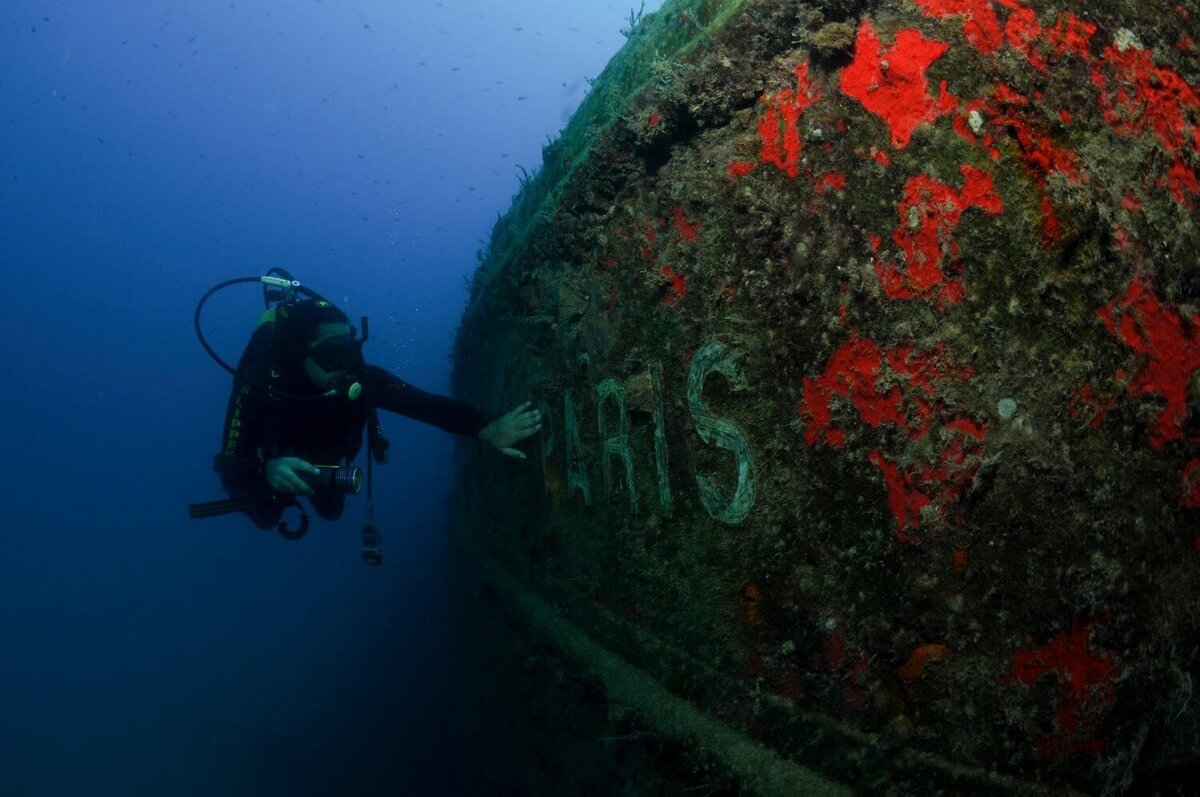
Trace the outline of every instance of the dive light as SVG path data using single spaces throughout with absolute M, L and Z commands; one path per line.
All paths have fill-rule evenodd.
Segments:
M 363 479 L 361 469 L 355 466 L 318 465 L 318 474 L 302 473 L 302 477 L 309 486 L 315 489 L 331 489 L 348 494 L 358 494 L 361 490 Z

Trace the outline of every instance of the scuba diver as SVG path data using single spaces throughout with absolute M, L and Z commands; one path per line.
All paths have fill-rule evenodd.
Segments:
M 298 539 L 308 530 L 308 516 L 296 498 L 303 494 L 320 517 L 330 521 L 342 516 L 346 495 L 359 492 L 363 480 L 359 469 L 350 465 L 361 449 L 364 427 L 367 432 L 367 522 L 363 527 L 363 558 L 369 564 L 380 564 L 382 556 L 370 485 L 372 462 L 386 463 L 388 450 L 377 415 L 380 409 L 413 418 L 458 435 L 476 438 L 507 457 L 526 458 L 514 445 L 541 431 L 541 413 L 525 402 L 499 418 L 483 414 L 465 402 L 419 390 L 380 367 L 366 363 L 361 349 L 368 336 L 367 318 L 362 318 L 362 337 L 339 308 L 280 269 L 271 269 L 266 277 L 249 277 L 226 281 L 210 290 L 196 307 L 195 324 L 200 343 L 219 364 L 235 376 L 226 414 L 221 451 L 214 457 L 214 468 L 231 499 L 190 506 L 193 519 L 243 511 L 260 529 L 275 529 L 287 539 Z M 224 288 L 239 283 L 262 283 L 267 306 L 235 369 L 229 367 L 207 343 L 200 328 L 200 313 L 209 296 Z M 290 529 L 281 517 L 287 507 L 300 509 L 300 526 Z

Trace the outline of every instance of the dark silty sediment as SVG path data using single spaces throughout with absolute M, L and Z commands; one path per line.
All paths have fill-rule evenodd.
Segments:
M 455 348 L 456 392 L 493 413 L 534 397 L 548 421 L 523 465 L 462 449 L 454 531 L 485 583 L 486 700 L 499 762 L 534 790 L 598 783 L 620 788 L 770 793 L 754 755 L 812 790 L 917 793 L 1182 792 L 1200 771 L 1200 622 L 1200 231 L 1200 4 L 943 0 L 788 2 L 671 0 L 639 23 L 496 229 L 474 280 Z

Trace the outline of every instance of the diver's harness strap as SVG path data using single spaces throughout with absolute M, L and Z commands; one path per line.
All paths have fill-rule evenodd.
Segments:
M 390 444 L 383 436 L 377 408 L 372 405 L 368 412 L 367 423 L 368 427 L 367 486 L 367 518 L 362 525 L 362 557 L 365 563 L 372 566 L 381 565 L 383 559 L 381 534 L 375 522 L 373 494 L 373 463 L 377 461 L 384 465 L 388 460 Z

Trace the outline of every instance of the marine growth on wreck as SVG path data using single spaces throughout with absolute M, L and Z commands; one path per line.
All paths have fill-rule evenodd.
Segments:
M 1200 663 L 1195 597 L 1200 591 L 1200 51 L 1196 2 L 941 0 L 782 2 L 775 0 L 674 0 L 630 26 L 629 40 L 497 226 L 476 274 L 455 347 L 455 387 L 464 398 L 495 411 L 532 397 L 549 421 L 524 468 L 462 450 L 453 522 L 461 545 L 497 583 L 498 600 L 523 617 L 492 639 L 497 651 L 538 650 L 541 663 L 522 668 L 532 694 L 551 672 L 595 687 L 563 687 L 557 700 L 523 703 L 541 716 L 516 728 L 526 747 L 566 756 L 562 735 L 590 699 L 608 707 L 597 723 L 625 728 L 600 745 L 614 781 L 763 793 L 776 788 L 747 750 L 814 777 L 810 793 L 1059 793 L 1183 792 L 1200 766 L 1200 702 L 1191 698 Z M 612 654 L 661 691 L 620 689 L 596 650 Z M 713 726 L 662 720 L 664 693 Z M 531 787 L 566 788 L 569 766 L 529 775 Z M 546 622 L 567 623 L 575 636 L 548 633 Z

